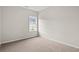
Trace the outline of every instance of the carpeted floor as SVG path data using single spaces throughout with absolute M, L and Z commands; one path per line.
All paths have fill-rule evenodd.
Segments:
M 63 44 L 58 43 L 50 40 L 45 39 L 41 37 L 35 37 L 37 38 L 28 39 L 14 42 L 5 44 L 1 46 L 3 47 L 0 48 L 0 52 L 75 52 L 79 51 L 79 49 L 74 48 L 69 46 L 67 46 Z

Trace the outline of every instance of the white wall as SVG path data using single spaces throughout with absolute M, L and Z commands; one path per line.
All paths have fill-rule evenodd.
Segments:
M 2 11 L 0 6 L 0 45 L 1 43 L 1 35 L 2 37 L 1 33 L 2 35 L 1 27 L 2 23 L 1 25 L 2 22 L 1 16 L 2 17 L 1 13 L 2 15 L 1 11 Z
M 40 27 L 40 32 L 41 36 L 42 36 L 48 39 L 56 41 L 61 42 L 63 43 L 74 47 L 79 48 L 79 7 L 68 7 L 62 6 L 64 7 L 60 7 L 52 6 L 54 7 L 49 7 L 49 8 L 43 11 L 39 14 L 39 19 L 40 23 L 39 21 L 40 26 L 39 29 Z
M 28 32 L 28 16 L 37 16 L 37 13 L 33 11 L 26 9 L 22 7 L 12 7 L 8 6 L 10 7 L 3 7 L 3 38 L 2 43 L 10 42 L 13 41 L 27 38 L 37 36 L 37 32 Z

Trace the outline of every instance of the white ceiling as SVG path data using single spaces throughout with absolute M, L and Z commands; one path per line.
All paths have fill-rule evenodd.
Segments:
M 27 8 L 38 12 L 43 10 L 49 7 L 47 6 L 25 6 L 25 8 Z

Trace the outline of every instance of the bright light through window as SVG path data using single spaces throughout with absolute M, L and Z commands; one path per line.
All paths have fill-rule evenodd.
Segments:
M 30 32 L 35 31 L 37 31 L 37 17 L 35 16 L 29 16 L 29 30 Z

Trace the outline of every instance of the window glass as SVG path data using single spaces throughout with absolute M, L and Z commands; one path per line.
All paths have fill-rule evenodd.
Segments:
M 35 16 L 29 16 L 29 31 L 37 31 L 37 17 Z

